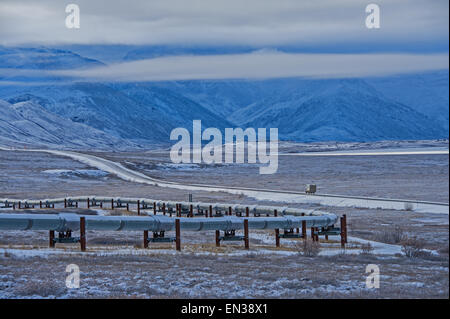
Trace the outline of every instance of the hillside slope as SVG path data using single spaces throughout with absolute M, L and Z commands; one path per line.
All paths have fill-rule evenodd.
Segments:
M 318 80 L 296 90 L 255 103 L 233 113 L 229 119 L 244 127 L 278 127 L 281 138 L 302 141 L 333 140 L 348 141 L 362 141 L 400 139 L 429 139 L 446 137 L 446 131 L 433 120 L 409 107 L 386 98 L 363 80 Z
M 36 146 L 59 147 L 92 148 L 103 149 L 136 147 L 137 145 L 112 136 L 83 124 L 73 122 L 67 119 L 62 118 L 45 110 L 42 106 L 31 102 L 23 102 L 12 104 L 0 99 L 0 145 L 17 146 L 20 144 L 24 144 Z

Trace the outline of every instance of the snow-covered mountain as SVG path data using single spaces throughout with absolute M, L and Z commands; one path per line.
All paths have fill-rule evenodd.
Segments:
M 72 69 L 82 69 L 104 65 L 102 62 L 81 56 L 73 52 L 66 50 L 55 49 L 43 47 L 35 48 L 21 48 L 0 46 L 0 81 L 14 81 L 22 84 L 27 85 L 33 82 L 58 82 L 65 81 L 65 78 L 48 73 L 55 70 Z
M 449 71 L 443 71 L 427 72 L 419 74 L 410 74 L 379 78 L 367 79 L 367 82 L 377 88 L 378 91 L 388 97 L 411 107 L 417 111 L 434 119 L 442 126 L 447 129 L 447 134 L 449 127 Z
M 22 69 L 37 70 L 55 70 L 62 69 L 85 68 L 104 65 L 102 62 L 81 56 L 73 52 L 66 50 L 54 49 L 45 47 L 33 48 L 9 47 L 0 46 L 0 68 Z
M 304 86 L 297 88 L 252 104 L 233 113 L 230 117 L 231 121 L 245 127 L 279 127 L 279 134 L 285 139 L 301 141 L 335 140 L 344 141 L 353 141 L 357 139 L 362 141 L 398 139 L 421 139 L 444 138 L 448 133 L 444 128 L 439 126 L 436 121 L 420 113 L 405 105 L 386 98 L 363 80 L 355 79 L 324 80 L 307 81 Z
M 347 91 L 360 90 L 364 87 L 371 95 L 390 103 L 399 104 L 410 108 L 413 114 L 421 113 L 423 124 L 433 122 L 430 132 L 424 132 L 423 138 L 435 132 L 436 136 L 448 137 L 449 125 L 449 74 L 448 70 L 395 76 L 370 78 L 358 80 L 318 80 L 294 78 L 253 81 L 245 80 L 197 81 L 188 81 L 153 84 L 162 85 L 203 105 L 217 114 L 226 118 L 231 122 L 241 125 L 249 124 L 251 118 L 257 117 L 263 121 L 254 121 L 252 124 L 265 125 L 270 122 L 262 120 L 263 115 L 274 111 L 274 106 L 286 108 L 296 108 L 307 98 L 319 97 L 340 83 L 347 83 L 348 85 L 341 85 L 341 94 L 345 95 Z M 333 139 L 350 138 L 355 141 L 366 139 L 365 135 L 350 135 L 345 136 L 337 135 Z M 303 141 L 304 137 L 290 134 L 286 138 Z M 358 101 L 347 99 L 348 106 L 358 107 Z M 287 123 L 282 124 L 284 129 L 297 119 L 298 113 Z M 326 112 L 319 103 L 315 106 L 318 112 Z M 310 137 L 317 141 L 323 140 L 325 136 Z M 386 134 L 387 139 L 396 139 L 396 135 Z M 252 105 L 256 105 L 249 111 L 244 111 Z M 374 108 L 373 112 L 384 112 Z M 406 134 L 413 138 L 416 134 Z M 369 139 L 378 138 L 377 134 Z M 390 114 L 386 114 L 388 120 Z M 272 117 L 276 117 L 275 112 Z M 364 125 L 365 121 L 360 124 Z
M 228 118 L 232 113 L 244 107 L 277 93 L 277 89 L 279 88 L 278 81 L 257 81 L 235 80 L 223 80 L 219 81 L 184 81 L 155 83 L 151 86 L 162 87 L 187 97 L 202 105 L 212 112 L 224 118 Z
M 75 145 L 130 145 L 154 143 L 170 143 L 169 134 L 174 127 L 192 128 L 192 120 L 201 119 L 204 127 L 278 127 L 280 139 L 300 141 L 358 141 L 448 138 L 448 70 L 428 73 L 365 79 L 343 79 L 321 80 L 290 78 L 286 79 L 258 80 L 182 81 L 155 83 L 78 83 L 65 78 L 45 77 L 43 70 L 83 68 L 102 65 L 100 61 L 84 57 L 68 50 L 41 48 L 10 48 L 0 47 L 0 72 L 0 82 L 15 80 L 18 84 L 0 84 L 0 98 L 8 102 L 0 104 L 0 142 L 16 140 L 28 143 L 55 143 Z M 130 60 L 160 54 L 148 49 L 130 52 L 125 57 Z
M 132 49 L 123 56 L 123 61 L 133 61 L 137 60 L 155 58 L 164 56 L 187 55 L 204 55 L 225 54 L 248 53 L 256 50 L 252 47 L 244 46 L 207 46 L 205 47 L 184 45 L 186 46 L 174 45 L 146 45 L 144 46 L 140 46 Z
M 155 87 L 147 87 L 141 84 L 129 84 L 117 86 L 94 83 L 76 83 L 64 85 L 51 85 L 24 87 L 17 90 L 0 90 L 0 96 L 11 103 L 16 103 L 28 101 L 41 105 L 46 111 L 76 123 L 81 123 L 106 133 L 117 138 L 126 139 L 139 143 L 169 143 L 170 132 L 173 128 L 182 127 L 192 130 L 192 120 L 201 119 L 205 125 L 222 129 L 231 126 L 229 122 L 189 99 L 172 91 Z
M 26 145 L 56 147 L 95 148 L 100 149 L 133 148 L 138 146 L 136 144 L 117 138 L 106 133 L 83 124 L 73 122 L 68 119 L 60 117 L 48 111 L 38 104 L 31 102 L 21 102 L 13 104 L 0 100 L 0 144 L 11 146 Z

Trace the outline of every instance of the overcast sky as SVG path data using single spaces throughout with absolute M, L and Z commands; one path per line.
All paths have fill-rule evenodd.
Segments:
M 101 43 L 144 44 L 214 44 L 275 45 L 314 44 L 376 41 L 385 44 L 399 41 L 405 43 L 448 43 L 448 0 L 399 0 L 393 1 L 347 0 L 203 0 L 67 0 L 0 0 L 0 40 L 2 44 L 21 44 L 36 43 L 47 44 L 76 43 L 97 44 Z M 377 3 L 381 9 L 381 28 L 377 30 L 365 28 L 365 7 L 372 2 Z M 65 25 L 65 6 L 70 3 L 79 4 L 81 15 L 81 29 L 67 29 Z
M 98 70 L 70 74 L 89 78 L 108 77 L 127 79 L 135 77 L 144 79 L 161 78 L 173 79 L 184 78 L 217 78 L 244 77 L 288 76 L 339 76 L 344 73 L 349 75 L 378 74 L 393 70 L 398 73 L 409 72 L 419 69 L 431 69 L 448 68 L 448 62 L 442 61 L 448 53 L 449 0 L 398 0 L 394 1 L 330 0 L 163 0 L 129 0 L 125 1 L 97 0 L 0 0 L 0 45 L 38 45 L 55 46 L 67 44 L 187 45 L 194 46 L 251 46 L 259 49 L 287 46 L 317 48 L 327 47 L 331 55 L 325 57 L 320 55 L 284 55 L 276 52 L 256 53 L 244 55 L 200 57 L 182 57 L 177 60 L 166 58 L 141 61 L 129 64 L 114 65 Z M 377 3 L 381 10 L 381 29 L 369 29 L 365 27 L 366 7 L 371 2 Z M 81 29 L 69 29 L 65 27 L 65 6 L 70 3 L 78 4 L 80 8 Z M 358 56 L 333 54 L 345 48 L 363 48 L 367 46 L 377 49 Z M 385 51 L 401 55 L 379 55 Z

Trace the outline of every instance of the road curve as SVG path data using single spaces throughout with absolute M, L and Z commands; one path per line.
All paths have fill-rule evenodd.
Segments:
M 299 192 L 278 190 L 223 186 L 190 183 L 184 184 L 152 178 L 142 173 L 129 169 L 118 163 L 97 156 L 71 151 L 66 151 L 42 149 L 19 149 L 15 150 L 2 148 L 0 146 L 0 150 L 11 151 L 44 152 L 59 156 L 68 157 L 85 164 L 105 171 L 127 181 L 162 187 L 166 187 L 194 191 L 209 191 L 226 192 L 234 194 L 240 194 L 260 200 L 274 201 L 290 203 L 316 204 L 325 206 L 344 207 L 352 207 L 376 209 L 410 210 L 418 212 L 429 213 L 449 214 L 449 204 L 445 203 L 396 199 L 364 197 L 328 194 L 312 195 Z

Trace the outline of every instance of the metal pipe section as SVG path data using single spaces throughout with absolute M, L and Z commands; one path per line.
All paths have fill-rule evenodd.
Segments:
M 78 196 L 76 197 L 58 198 L 54 199 L 32 200 L 0 199 L 0 203 L 7 207 L 15 205 L 19 207 L 30 207 L 42 205 L 46 206 L 58 204 L 69 204 L 81 202 L 91 201 L 91 203 L 117 203 L 119 207 L 123 204 L 128 204 L 139 205 L 139 207 L 149 209 L 153 206 L 159 210 L 170 210 L 177 211 L 177 205 L 179 205 L 180 209 L 189 211 L 191 207 L 198 210 L 209 211 L 211 206 L 214 211 L 227 212 L 231 210 L 235 213 L 239 213 L 245 216 L 248 208 L 248 214 L 259 215 L 259 214 L 274 215 L 275 210 L 280 215 L 285 215 L 302 216 L 300 215 L 314 216 L 335 215 L 325 212 L 312 210 L 284 207 L 272 206 L 217 203 L 189 202 L 167 201 L 157 200 L 153 199 L 137 198 L 109 197 L 87 196 Z
M 174 218 L 166 216 L 105 216 L 79 215 L 71 213 L 62 213 L 58 214 L 0 214 L 0 230 L 42 230 L 63 232 L 66 231 L 76 231 L 80 230 L 80 218 L 84 218 L 84 221 L 86 230 L 108 231 L 149 231 L 154 232 L 175 230 L 176 219 L 179 220 L 181 230 L 189 231 L 221 230 L 223 231 L 244 229 L 244 219 L 239 217 L 231 216 L 211 218 Z M 275 217 L 247 217 L 249 229 L 290 229 L 300 227 L 304 221 L 307 227 L 327 227 L 335 224 L 337 220 L 337 216 L 333 214 L 329 214 L 321 216 L 307 216 L 295 217 L 291 216 Z

